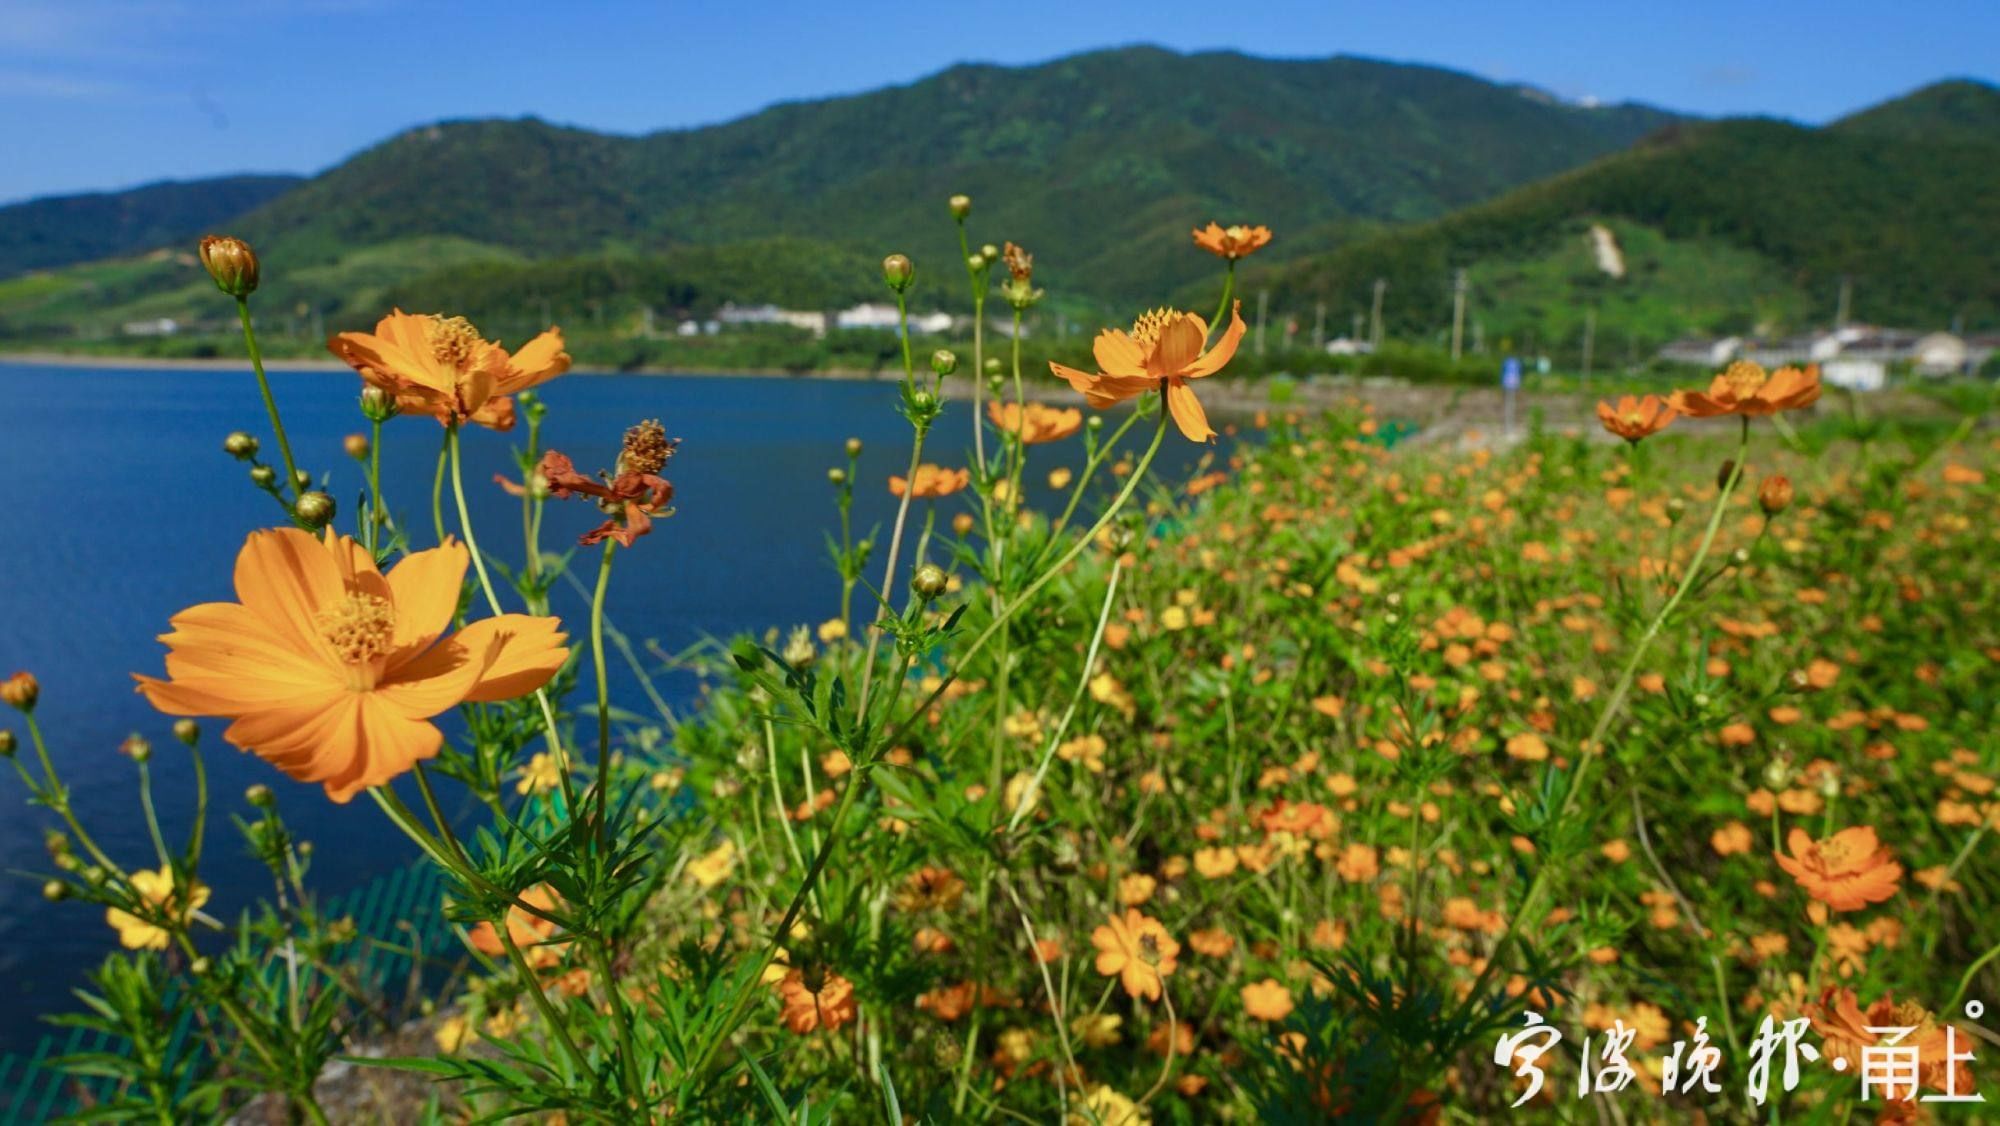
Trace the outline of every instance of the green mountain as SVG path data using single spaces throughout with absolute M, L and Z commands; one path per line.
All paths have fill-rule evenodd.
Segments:
M 321 261 L 354 246 L 414 235 L 450 234 L 539 256 L 642 251 L 783 235 L 824 240 L 878 253 L 897 248 L 954 273 L 957 252 L 941 202 L 955 191 L 974 195 L 979 238 L 1013 239 L 1038 251 L 1049 286 L 1137 300 L 1206 269 L 1185 252 L 1186 228 L 1201 220 L 1247 218 L 1294 231 L 1341 218 L 1401 221 L 1430 217 L 1619 149 L 1675 117 L 1639 106 L 1584 109 L 1447 70 L 1351 58 L 1293 61 L 1127 47 L 1020 68 L 964 64 L 910 85 L 832 100 L 782 105 L 728 124 L 624 139 L 530 120 L 445 123 L 410 131 L 366 152 L 246 218 L 240 228 L 276 258 Z
M 1834 123 L 1830 128 L 1845 133 L 1948 143 L 2000 143 L 2000 86 L 1969 79 L 1954 79 L 1931 84 L 1904 96 L 1857 113 Z
M 123 191 L 48 197 L 0 207 L 0 279 L 24 272 L 139 252 L 197 237 L 213 225 L 235 218 L 270 201 L 303 182 L 301 177 L 282 175 L 241 175 L 190 181 L 163 181 Z
M 1273 307 L 1292 315 L 1324 305 L 1338 330 L 1369 309 L 1376 279 L 1385 280 L 1384 322 L 1389 336 L 1443 340 L 1449 336 L 1453 272 L 1467 272 L 1469 341 L 1475 322 L 1486 340 L 1573 356 L 1587 308 L 1596 310 L 1601 357 L 1627 358 L 1688 330 L 1765 333 L 1831 321 L 1843 279 L 1852 285 L 1854 319 L 1915 327 L 2000 325 L 2000 261 L 1987 251 L 2000 244 L 2000 131 L 1973 128 L 2000 100 L 1994 88 L 1955 83 L 1938 92 L 1925 91 L 1824 129 L 1751 119 L 1674 126 L 1624 152 L 1438 219 L 1390 231 L 1303 261 L 1270 264 L 1246 272 L 1245 291 L 1268 289 Z M 1622 278 L 1599 268 L 1593 225 L 1608 231 L 1622 254 Z

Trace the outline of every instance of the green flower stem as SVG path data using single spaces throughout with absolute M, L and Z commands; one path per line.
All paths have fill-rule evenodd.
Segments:
M 602 1098 L 605 1094 L 601 1078 L 576 1043 L 546 994 L 539 979 L 513 939 L 504 921 L 493 928 L 521 979 L 532 1001 L 578 1071 L 591 1076 L 593 1088 Z
M 286 470 L 286 480 L 295 500 L 304 491 L 298 480 L 298 472 L 276 402 L 268 381 L 260 348 L 256 339 L 248 306 L 247 296 L 236 297 L 240 324 L 262 397 L 267 410 Z
M 1713 544 L 1730 499 L 1744 475 L 1744 459 L 1749 437 L 1749 418 L 1744 415 L 1730 475 L 1723 485 L 1697 550 L 1685 568 L 1677 588 L 1650 623 L 1636 645 L 1579 756 L 1579 762 L 1558 808 L 1558 816 L 1569 815 L 1596 760 L 1605 753 L 1601 743 L 1629 693 L 1644 656 L 1693 584 Z M 1498 970 L 1503 952 L 1516 939 L 1524 919 L 1533 918 L 1548 884 L 1549 864 L 1540 864 L 1518 909 L 1513 913 L 1485 965 L 1455 1013 L 1462 1017 L 1476 1003 L 1482 990 Z
M 906 526 L 908 513 L 915 495 L 916 474 L 919 467 L 926 433 L 926 424 L 917 424 L 904 494 L 900 502 L 889 545 L 880 596 L 883 608 L 889 608 L 900 548 Z M 864 659 L 861 689 L 858 694 L 857 718 L 864 718 L 868 713 L 875 660 L 883 630 L 871 627 L 869 642 Z M 897 298 L 906 387 L 914 380 L 914 366 L 910 351 L 906 294 L 899 289 Z M 881 610 L 874 616 L 879 619 Z
M 598 772 L 595 780 L 598 840 L 601 849 L 608 849 L 609 837 L 607 806 L 612 764 L 609 690 L 604 642 L 605 602 L 617 540 L 606 537 L 592 600 L 590 625 L 593 667 L 597 690 L 596 694 L 598 737 Z
M 927 712 L 957 680 L 966 663 L 990 641 L 1004 623 L 1017 613 L 1049 582 L 1089 546 L 1131 497 L 1159 450 L 1166 433 L 1169 416 L 1163 409 L 1155 436 L 1138 465 L 1112 503 L 1092 526 L 1054 563 L 998 614 L 968 647 L 952 670 L 943 676 L 938 686 L 884 740 L 884 745 L 892 745 L 906 733 L 910 725 Z
M 1058 747 L 1074 716 L 1087 689 L 1116 595 L 1122 571 L 1122 558 L 1114 561 L 1103 604 L 1071 700 L 1050 738 L 1038 768 L 1019 800 L 1007 826 L 1008 833 L 1014 832 L 1031 809 Z
M 1226 264 L 1225 282 L 1222 293 L 1222 297 L 1215 314 L 1209 322 L 1208 327 L 1211 334 L 1215 333 L 1229 312 L 1235 286 L 1236 258 L 1227 258 Z

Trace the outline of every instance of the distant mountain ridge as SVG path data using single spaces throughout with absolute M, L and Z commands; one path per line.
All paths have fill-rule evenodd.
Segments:
M 183 181 L 161 181 L 126 190 L 43 197 L 0 207 L 0 278 L 23 272 L 143 251 L 196 236 L 209 226 L 233 219 L 270 201 L 306 181 L 301 176 L 248 174 Z
M 2000 326 L 2000 138 L 2000 89 L 1976 82 L 1941 83 L 1819 129 L 1769 119 L 1739 119 L 1675 126 L 1623 152 L 1432 221 L 1396 228 L 1301 261 L 1251 271 L 1245 285 L 1269 289 L 1274 302 L 1291 309 L 1326 303 L 1343 329 L 1351 312 L 1368 308 L 1377 278 L 1388 284 L 1386 322 L 1394 335 L 1435 334 L 1448 322 L 1448 279 L 1461 267 L 1468 273 L 1472 314 L 1492 335 L 1576 342 L 1586 306 L 1613 339 L 1654 342 L 1688 328 L 1731 333 L 1832 321 L 1843 282 L 1851 288 L 1854 318 L 1909 327 Z M 1585 236 L 1599 224 L 1626 246 L 1625 275 L 1614 279 L 1598 270 Z
M 941 266 L 958 256 L 941 204 L 954 191 L 974 195 L 979 238 L 1010 238 L 1041 251 L 1052 283 L 1130 298 L 1200 271 L 1174 244 L 1197 219 L 1249 217 L 1294 229 L 1342 218 L 1393 221 L 1427 218 L 1611 152 L 1680 117 L 1642 106 L 1584 109 L 1527 97 L 1511 88 L 1440 68 L 1349 58 L 1297 61 L 1138 47 L 1088 53 L 1025 68 L 965 63 L 908 85 L 820 101 L 785 103 L 725 124 L 624 138 L 529 120 L 443 123 L 403 132 L 245 217 L 238 227 L 276 256 L 323 262 L 357 245 L 441 233 L 539 255 L 633 252 L 779 236 L 814 238 L 879 251 L 896 248 Z

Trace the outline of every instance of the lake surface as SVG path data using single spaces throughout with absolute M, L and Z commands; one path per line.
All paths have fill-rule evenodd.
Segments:
M 220 448 L 224 435 L 240 428 L 264 439 L 266 461 L 278 460 L 249 370 L 0 365 L 0 676 L 31 669 L 43 684 L 37 713 L 84 824 L 110 853 L 129 866 L 156 866 L 138 801 L 134 766 L 116 747 L 134 731 L 153 741 L 157 799 L 170 848 L 184 840 L 193 804 L 188 758 L 163 718 L 133 691 L 132 672 L 161 673 L 168 617 L 199 601 L 232 600 L 232 562 L 248 531 L 283 522 L 279 510 Z M 827 562 L 823 532 L 839 528 L 826 469 L 843 462 L 842 442 L 856 436 L 866 444 L 856 490 L 856 534 L 894 519 L 885 478 L 907 467 L 909 433 L 890 382 L 573 374 L 540 389 L 550 408 L 542 439 L 586 468 L 611 464 L 626 426 L 654 417 L 684 443 L 670 467 L 679 512 L 619 559 L 609 599 L 612 623 L 635 640 L 654 638 L 669 652 L 711 637 L 819 622 L 838 613 L 838 580 Z M 26 790 L 8 771 L 0 781 L 0 1052 L 29 1046 L 47 1030 L 39 1015 L 71 1009 L 84 972 L 116 947 L 100 908 L 43 901 L 37 876 L 49 870 L 41 835 L 56 818 L 26 804 Z M 241 792 L 255 782 L 272 784 L 291 829 L 318 845 L 309 881 L 321 895 L 336 895 L 413 858 L 414 850 L 365 797 L 342 807 L 220 741 L 221 721 L 203 721 L 214 803 L 202 875 L 215 890 L 207 911 L 228 921 L 270 889 L 227 817 L 248 812 Z M 271 372 L 300 468 L 327 474 L 346 530 L 364 478 L 339 447 L 343 435 L 367 429 L 357 407 L 358 380 L 342 372 Z M 489 555 L 519 560 L 519 504 L 490 483 L 495 472 L 515 473 L 510 448 L 526 436 L 473 430 L 465 436 L 466 477 L 476 529 Z M 430 419 L 403 418 L 384 427 L 383 488 L 395 513 L 429 537 L 429 489 L 442 430 Z M 968 403 L 952 402 L 930 441 L 931 461 L 963 465 L 970 442 Z M 597 520 L 589 504 L 550 504 L 542 544 L 557 551 Z M 1046 469 L 1081 460 L 1080 439 L 1037 449 L 1028 499 L 1047 506 Z M 1202 452 L 1171 434 L 1155 473 L 1184 476 Z M 588 603 L 563 583 L 552 607 L 581 634 Z M 670 676 L 659 684 L 676 707 L 693 698 L 693 678 Z M 615 699 L 639 708 L 630 684 L 614 685 Z M 0 723 L 23 735 L 18 715 L 6 709 Z

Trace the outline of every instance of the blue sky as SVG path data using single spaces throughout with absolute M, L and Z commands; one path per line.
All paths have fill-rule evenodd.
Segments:
M 0 201 L 235 171 L 315 172 L 407 126 L 444 117 L 538 115 L 555 121 L 626 133 L 728 120 L 777 101 L 848 93 L 918 78 L 961 60 L 1028 63 L 1092 48 L 1146 41 L 1183 50 L 1229 48 L 1290 58 L 1345 53 L 1435 63 L 1499 80 L 1532 82 L 1564 96 L 1643 101 L 1702 114 L 1763 113 L 1818 123 L 1945 76 L 2000 78 L 2000 2 L 1978 0 L 1864 4 L 1841 0 L 1502 3 L 1423 0 L 1300 3 L 1044 0 L 819 3 L 773 0 L 685 3 L 399 3 L 371 0 L 0 0 L 0 119 L 8 158 L 0 161 Z

